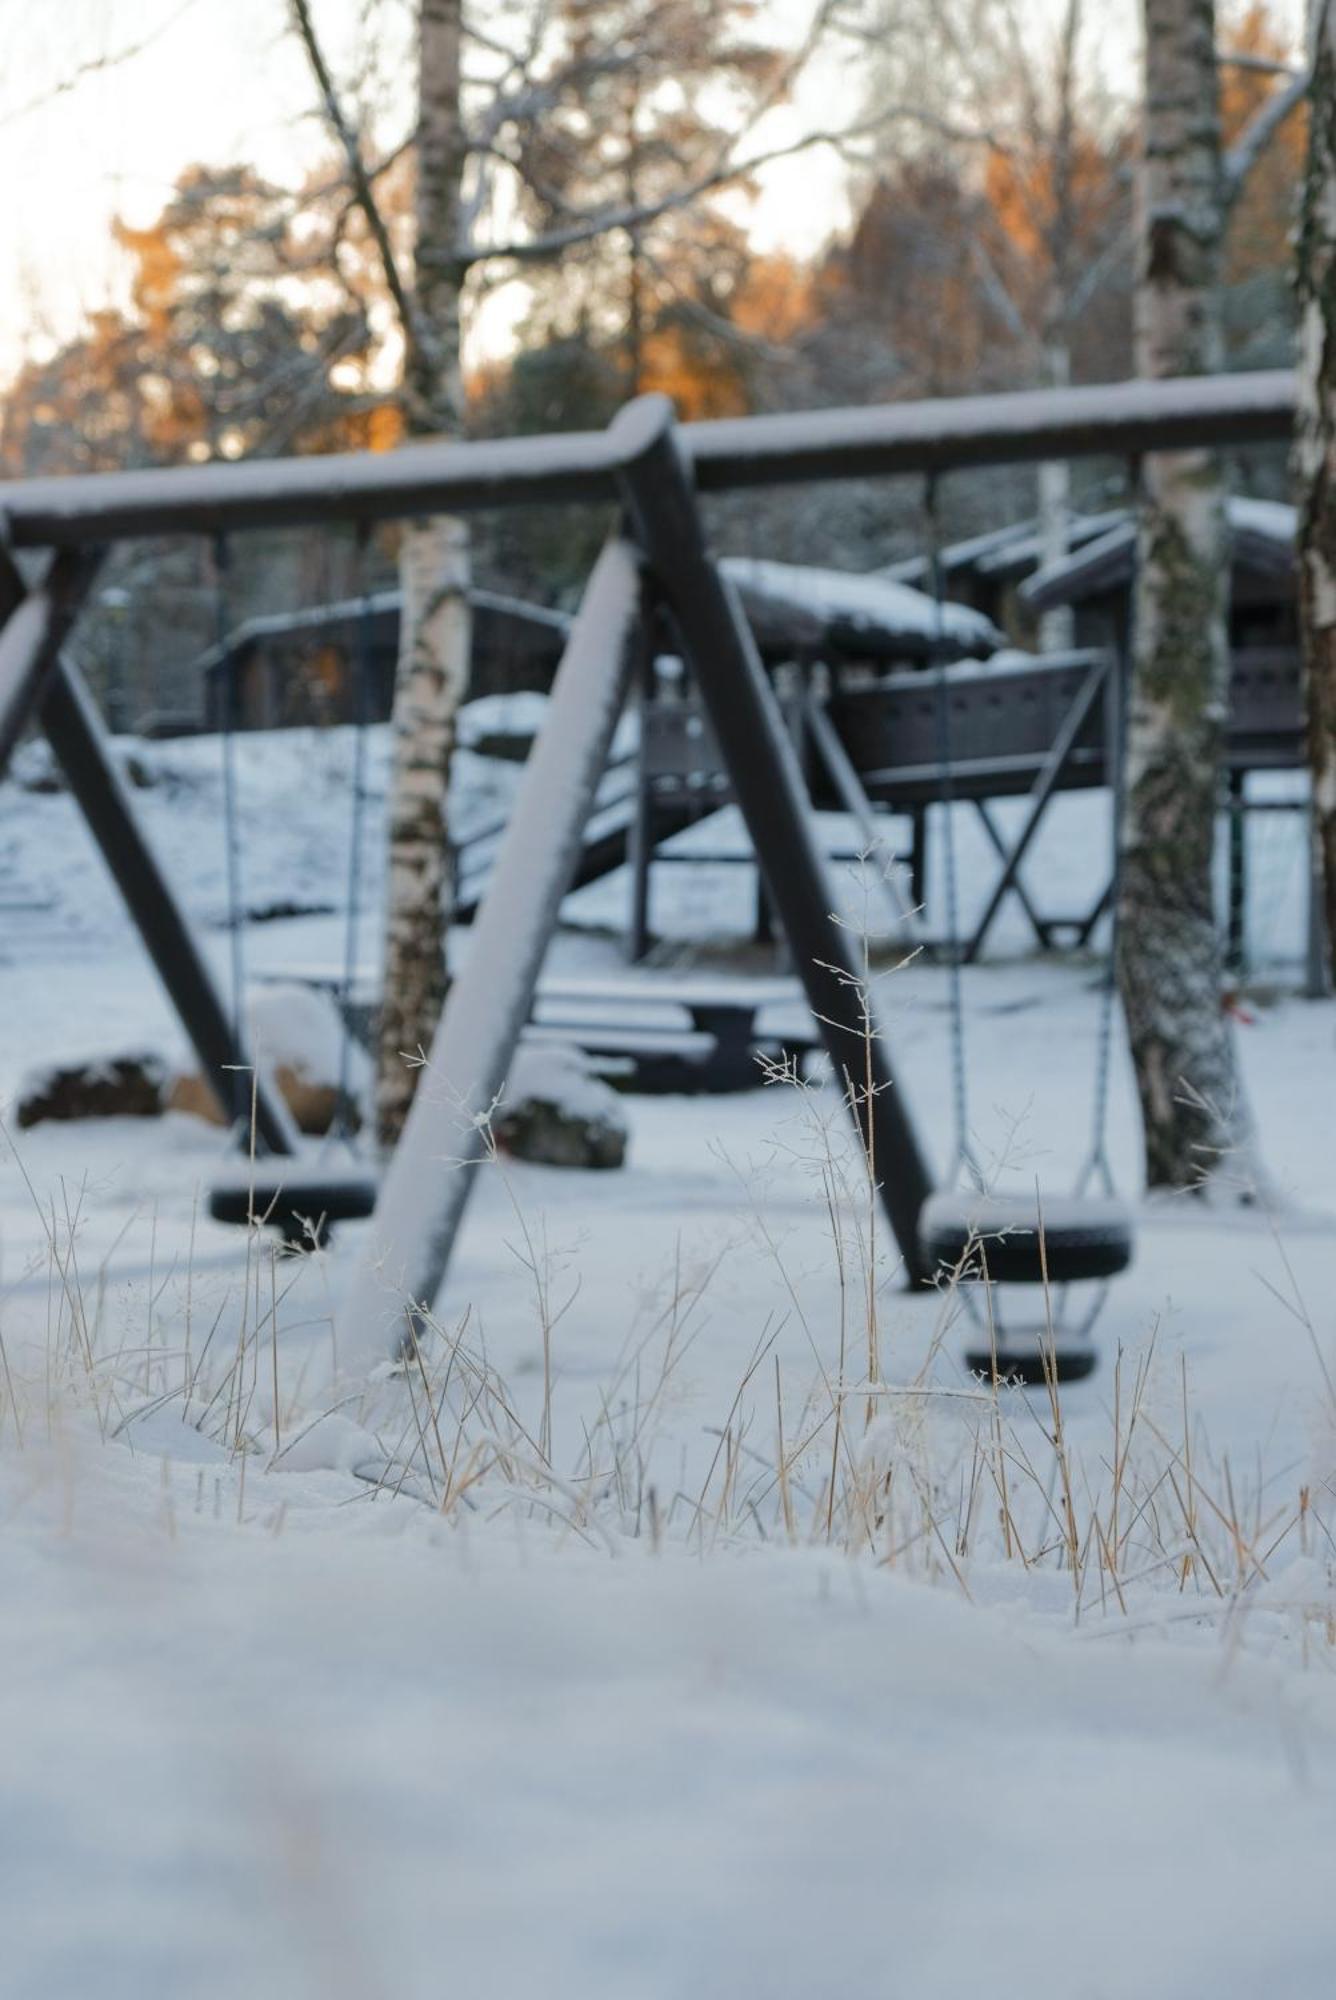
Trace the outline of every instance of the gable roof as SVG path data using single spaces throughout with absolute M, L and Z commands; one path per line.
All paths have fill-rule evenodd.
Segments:
M 1132 575 L 1136 535 L 1135 521 L 1131 510 L 1122 510 L 1115 526 L 1053 564 L 1035 571 L 1020 587 L 1019 596 L 1035 612 L 1081 602 L 1129 584 Z M 1231 495 L 1227 501 L 1227 516 L 1232 542 L 1232 563 L 1239 568 L 1282 584 L 1290 579 L 1295 567 L 1296 509 L 1287 503 Z

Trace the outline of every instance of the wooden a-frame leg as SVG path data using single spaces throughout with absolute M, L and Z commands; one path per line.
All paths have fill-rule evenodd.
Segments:
M 59 554 L 30 593 L 7 551 L 0 547 L 0 615 L 8 612 L 0 636 L 0 749 L 6 755 L 30 716 L 43 729 L 191 1042 L 221 1104 L 232 1102 L 237 1071 L 250 1067 L 245 1048 L 225 1012 L 210 973 L 187 922 L 141 830 L 94 701 L 75 665 L 59 649 L 74 623 L 98 567 L 95 557 Z M 295 1130 L 282 1102 L 262 1076 L 256 1082 L 256 1140 L 262 1149 L 284 1155 L 295 1150 Z

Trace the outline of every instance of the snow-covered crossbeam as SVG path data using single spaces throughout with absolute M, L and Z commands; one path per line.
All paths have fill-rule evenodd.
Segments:
M 939 472 L 971 466 L 1286 439 L 1292 430 L 1296 384 L 1289 370 L 1105 385 L 709 421 L 683 425 L 677 433 L 701 491 L 903 473 Z M 604 502 L 614 497 L 621 461 L 610 431 L 406 446 L 391 453 L 355 453 L 0 483 L 0 514 L 13 547 L 58 546 L 172 533 L 211 533 L 328 522 L 351 522 L 546 502 Z
M 338 1321 L 341 1364 L 354 1373 L 384 1359 L 413 1304 L 430 1307 L 436 1297 L 485 1143 L 483 1119 L 504 1084 L 532 1003 L 543 958 L 577 862 L 580 844 L 628 688 L 640 610 L 640 563 L 634 547 L 617 538 L 607 544 L 592 573 L 554 684 L 548 717 L 529 758 L 465 964 L 453 986 L 404 1130 L 384 1175 L 374 1219 Z

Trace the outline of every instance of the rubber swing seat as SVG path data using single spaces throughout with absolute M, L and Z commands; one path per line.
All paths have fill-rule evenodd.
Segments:
M 332 1223 L 368 1218 L 374 1211 L 377 1195 L 376 1182 L 364 1175 L 343 1170 L 328 1171 L 306 1164 L 267 1157 L 235 1174 L 217 1181 L 209 1191 L 209 1213 L 216 1221 L 238 1225 L 261 1224 L 275 1228 L 291 1247 L 312 1247 L 326 1243 Z
M 1051 1287 L 1112 1277 L 1128 1267 L 1135 1243 L 1130 1213 L 1124 1204 L 1112 1198 L 1070 1198 L 1038 1202 L 1035 1196 L 1002 1196 L 968 1191 L 940 1192 L 923 1204 L 918 1227 L 919 1248 L 930 1272 L 959 1273 L 972 1279 L 986 1276 L 995 1283 L 1042 1284 L 1046 1279 Z
M 998 1383 L 1010 1386 L 1045 1387 L 1050 1380 L 1060 1384 L 1084 1379 L 1095 1372 L 1100 1352 L 1088 1338 L 1077 1339 L 1065 1338 L 1061 1330 L 1041 1328 L 998 1330 L 995 1347 L 980 1344 L 965 1351 L 965 1362 L 970 1371 L 991 1382 L 995 1367 Z

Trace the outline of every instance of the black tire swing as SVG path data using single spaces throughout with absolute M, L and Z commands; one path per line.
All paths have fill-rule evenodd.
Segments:
M 211 1186 L 208 1205 L 211 1217 L 225 1224 L 273 1227 L 291 1250 L 312 1250 L 326 1245 L 333 1223 L 367 1218 L 374 1210 L 378 1186 L 357 1159 L 351 1071 L 351 1007 L 357 960 L 361 865 L 366 797 L 366 742 L 369 724 L 372 608 L 367 576 L 365 531 L 359 530 L 357 545 L 357 593 L 359 601 L 354 673 L 355 707 L 352 804 L 342 978 L 338 1086 L 335 1113 L 328 1140 L 315 1156 L 269 1152 L 250 1158 Z M 229 551 L 224 537 L 215 542 L 215 593 L 216 655 L 221 683 L 220 737 L 233 1025 L 238 1044 L 245 1046 L 243 941 L 246 921 L 241 878 L 241 841 L 236 789 L 235 736 L 237 725 L 236 661 L 230 656 Z M 250 1150 L 250 1079 L 239 1071 L 231 1109 L 234 1126 Z M 344 1159 L 330 1160 L 331 1146 L 342 1148 Z
M 970 1144 L 960 931 L 955 847 L 949 680 L 935 481 L 928 479 L 925 501 L 935 619 L 934 643 L 939 802 L 942 806 L 955 1150 L 947 1182 L 924 1203 L 917 1227 L 923 1265 L 936 1280 L 957 1283 L 977 1336 L 966 1351 L 967 1366 L 984 1376 L 1030 1385 L 1081 1379 L 1093 1372 L 1099 1356 L 1090 1335 L 1106 1301 L 1109 1282 L 1133 1260 L 1134 1238 L 1130 1209 L 1116 1195 L 1106 1139 L 1116 975 L 1118 885 L 1125 737 L 1123 690 L 1116 701 L 1117 724 L 1109 744 L 1113 813 L 1113 887 L 1110 949 L 1101 994 L 1091 1146 L 1070 1197 L 1049 1202 L 1036 1192 L 1020 1196 L 992 1193 Z M 1026 1325 L 1010 1325 L 993 1291 L 982 1313 L 975 1293 L 980 1286 L 1039 1286 L 1043 1294 L 1041 1312 Z M 1072 1286 L 1097 1288 L 1079 1313 L 1069 1298 Z

